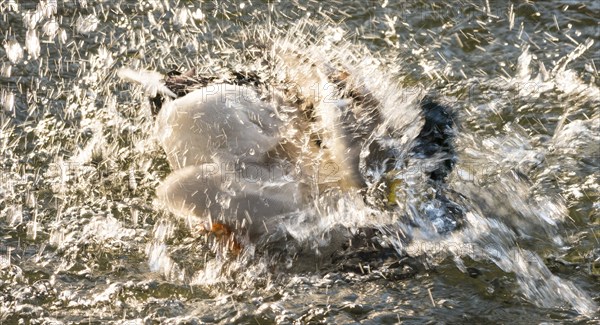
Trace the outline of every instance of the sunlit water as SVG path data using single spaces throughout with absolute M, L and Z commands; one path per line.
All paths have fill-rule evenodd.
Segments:
M 322 4 L 318 2 L 215 2 L 200 4 L 161 1 L 104 3 L 47 1 L 39 4 L 0 2 L 2 46 L 0 50 L 0 144 L 2 152 L 0 194 L 0 321 L 13 324 L 21 319 L 33 323 L 279 323 L 499 322 L 517 319 L 525 323 L 558 320 L 598 320 L 600 260 L 600 145 L 600 90 L 598 80 L 598 6 L 594 1 L 496 5 L 488 2 L 439 4 L 415 2 L 396 4 L 391 1 Z M 423 167 L 417 160 L 398 167 L 394 176 L 396 207 L 384 207 L 349 194 L 331 202 L 328 197 L 282 221 L 283 238 L 248 246 L 237 260 L 225 251 L 212 250 L 210 239 L 200 235 L 196 225 L 174 217 L 156 202 L 154 190 L 170 172 L 165 155 L 153 135 L 153 119 L 143 91 L 116 78 L 119 67 L 164 71 L 194 67 L 213 75 L 227 68 L 262 71 L 275 82 L 277 75 L 267 61 L 282 46 L 303 53 L 320 53 L 312 59 L 343 65 L 350 73 L 361 77 L 407 133 L 418 117 L 409 102 L 416 96 L 427 93 L 452 108 L 458 114 L 457 163 L 446 183 L 445 194 L 463 210 L 460 228 L 440 233 L 439 204 L 422 176 Z M 391 137 L 390 144 L 401 149 L 404 143 L 401 137 Z M 374 182 L 385 176 L 370 170 Z

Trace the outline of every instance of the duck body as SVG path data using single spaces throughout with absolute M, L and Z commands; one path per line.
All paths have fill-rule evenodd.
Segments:
M 388 173 L 397 168 L 407 159 L 435 159 L 436 163 L 428 172 L 430 185 L 441 188 L 454 163 L 453 138 L 453 115 L 443 106 L 426 99 L 417 99 L 407 105 L 418 106 L 422 111 L 406 110 L 396 114 L 396 118 L 383 117 L 391 109 L 360 80 L 354 78 L 345 71 L 315 64 L 300 64 L 298 60 L 282 54 L 280 64 L 285 65 L 286 79 L 298 81 L 290 89 L 268 88 L 256 74 L 233 71 L 229 77 L 200 76 L 193 69 L 186 73 L 171 73 L 153 85 L 154 93 L 150 93 L 158 140 L 166 153 L 172 172 L 157 190 L 157 196 L 172 213 L 200 222 L 219 223 L 251 241 L 276 230 L 281 220 L 297 213 L 314 203 L 324 194 L 334 197 L 336 193 L 351 193 L 363 196 L 377 186 L 366 171 L 372 164 Z M 382 135 L 391 130 L 404 130 L 400 142 L 386 141 Z M 440 194 L 439 199 L 444 205 L 447 200 Z M 409 117 L 399 116 L 408 111 Z M 323 92 L 314 94 L 315 88 Z
M 156 117 L 156 133 L 173 170 L 157 190 L 157 196 L 174 214 L 190 216 L 200 220 L 210 217 L 210 223 L 221 223 L 241 232 L 242 228 L 252 240 L 262 234 L 277 229 L 276 217 L 283 216 L 298 210 L 308 202 L 304 183 L 297 181 L 293 166 L 286 162 L 288 157 L 282 157 L 282 132 L 283 123 L 273 105 L 260 99 L 256 90 L 248 85 L 238 85 L 231 83 L 216 83 L 194 90 L 183 96 L 163 104 Z

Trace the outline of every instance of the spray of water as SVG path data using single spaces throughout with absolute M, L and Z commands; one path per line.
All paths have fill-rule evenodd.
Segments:
M 438 165 L 440 157 L 421 159 L 410 154 L 423 123 L 418 101 L 424 96 L 420 90 L 400 88 L 394 81 L 394 76 L 384 71 L 382 62 L 369 52 L 344 41 L 339 28 L 318 28 L 308 20 L 280 37 L 268 38 L 261 29 L 251 36 L 271 48 L 267 65 L 253 57 L 244 63 L 244 67 L 257 67 L 263 78 L 280 87 L 288 87 L 295 98 L 312 98 L 312 105 L 323 105 L 323 98 L 327 97 L 337 105 L 346 100 L 333 90 L 327 91 L 327 76 L 345 73 L 350 88 L 372 96 L 372 103 L 382 119 L 377 123 L 372 115 L 357 123 L 376 123 L 369 131 L 369 142 L 365 142 L 356 153 L 363 159 L 361 171 L 368 181 L 368 189 L 362 194 L 342 188 L 333 192 L 319 193 L 299 211 L 276 218 L 279 225 L 275 233 L 269 233 L 267 243 L 283 245 L 290 251 L 288 268 L 293 266 L 293 254 L 302 254 L 297 247 L 307 247 L 318 254 L 328 255 L 365 228 L 377 229 L 376 241 L 383 247 L 394 247 L 399 255 L 424 256 L 431 267 L 443 256 L 452 256 L 461 270 L 468 272 L 461 259 L 491 262 L 505 272 L 514 273 L 524 295 L 538 306 L 547 307 L 568 304 L 582 314 L 591 315 L 596 308 L 590 297 L 571 283 L 552 274 L 532 246 L 536 240 L 559 248 L 565 244 L 558 232 L 558 225 L 566 219 L 567 211 L 564 203 L 558 196 L 536 195 L 524 169 L 539 163 L 541 153 L 527 148 L 527 138 L 516 130 L 502 138 L 480 139 L 470 134 L 457 135 L 458 162 L 446 185 L 439 187 L 428 181 L 428 173 Z M 269 260 L 269 244 L 248 243 L 244 256 L 237 261 L 210 262 L 194 276 L 194 283 L 213 283 L 222 279 L 224 271 L 228 275 L 242 273 L 244 279 L 253 279 L 268 268 L 268 263 L 282 263 L 281 257 Z M 394 156 L 385 156 L 366 162 L 373 140 L 394 148 Z M 526 49 L 520 58 L 516 78 L 529 79 L 531 58 Z M 149 250 L 154 264 L 163 258 L 165 247 L 161 244 Z M 555 75 L 546 87 L 561 87 L 562 82 Z M 449 217 L 449 206 L 461 212 L 459 220 Z M 162 268 L 172 273 L 171 261 L 167 257 Z M 383 190 L 385 198 L 381 200 L 381 185 L 394 184 Z M 385 167 L 387 159 L 396 162 L 391 169 Z M 564 64 L 552 74 L 564 73 Z M 252 265 L 251 271 L 244 271 L 242 265 Z M 335 166 L 342 169 L 349 168 L 341 163 Z M 576 86 L 563 91 L 575 91 Z M 595 91 L 584 87 L 585 92 Z M 516 81 L 508 81 L 508 87 Z M 574 51 L 581 53 L 584 48 Z
M 196 4 L 159 1 L 104 3 L 42 1 L 38 4 L 12 1 L 0 3 L 3 42 L 0 63 L 0 226 L 3 246 L 0 250 L 0 320 L 17 321 L 19 316 L 56 321 L 45 313 L 58 310 L 56 317 L 85 321 L 90 317 L 114 318 L 121 306 L 125 318 L 137 318 L 140 310 L 178 310 L 172 321 L 185 321 L 183 309 L 173 297 L 209 299 L 193 311 L 207 322 L 247 315 L 271 315 L 280 322 L 322 320 L 329 312 L 329 296 L 344 302 L 340 310 L 376 317 L 369 304 L 345 304 L 353 294 L 326 289 L 360 291 L 377 279 L 404 279 L 411 298 L 398 298 L 395 302 L 424 306 L 411 282 L 418 270 L 445 267 L 450 258 L 461 271 L 473 273 L 472 261 L 498 269 L 519 286 L 509 294 L 556 312 L 561 305 L 593 317 L 596 308 L 586 292 L 549 267 L 555 260 L 568 266 L 590 266 L 570 279 L 585 283 L 585 273 L 597 274 L 597 230 L 580 230 L 579 208 L 589 206 L 590 221 L 598 210 L 598 144 L 600 140 L 598 103 L 597 68 L 586 56 L 597 48 L 597 42 L 580 40 L 581 25 L 562 25 L 560 13 L 588 16 L 589 8 L 566 5 L 557 13 L 561 30 L 538 33 L 550 43 L 537 43 L 529 25 L 538 26 L 533 4 L 511 5 L 507 13 L 471 4 L 476 20 L 436 17 L 434 7 L 402 10 L 389 1 L 375 7 L 368 26 L 361 22 L 351 34 L 333 22 L 334 11 L 314 1 L 313 20 L 291 27 L 278 24 L 290 13 L 310 12 L 296 1 L 266 4 L 264 11 L 250 11 L 254 6 L 219 2 Z M 314 94 L 314 78 L 345 77 L 349 88 L 373 97 L 382 116 L 367 138 L 390 150 L 374 158 L 370 146 L 361 146 L 356 158 L 367 190 L 359 193 L 339 189 L 316 195 L 298 211 L 277 217 L 278 228 L 246 246 L 236 259 L 209 236 L 200 236 L 197 221 L 205 216 L 189 215 L 176 219 L 156 198 L 156 189 L 172 171 L 164 151 L 153 136 L 154 122 L 146 94 L 159 88 L 143 89 L 123 83 L 116 75 L 121 67 L 162 72 L 195 67 L 201 75 L 223 76 L 233 71 L 254 71 L 278 92 L 264 100 L 291 99 L 290 89 L 299 94 Z M 429 176 L 443 158 L 414 156 L 415 141 L 425 121 L 418 103 L 427 92 L 410 74 L 423 74 L 420 80 L 445 81 L 447 95 L 434 97 L 458 113 L 455 141 L 455 164 L 443 183 L 433 186 Z M 328 305 L 315 305 L 300 319 L 291 292 L 324 289 Z M 485 57 L 507 53 L 488 67 L 470 68 L 463 66 L 486 59 L 471 60 L 471 50 Z M 574 49 L 552 52 L 553 34 L 571 39 Z M 336 105 L 347 105 L 347 89 L 334 91 Z M 514 34 L 512 41 L 537 45 L 498 50 Z M 274 296 L 244 301 L 244 297 L 257 290 Z M 364 13 L 372 10 L 357 2 L 346 9 Z M 389 280 L 370 297 L 387 296 L 383 288 L 396 284 Z M 291 116 L 296 106 L 282 107 L 282 116 Z M 433 306 L 445 304 L 429 291 Z M 413 315 L 413 310 L 394 309 L 398 314 Z M 259 16 L 259 27 L 245 28 Z M 464 63 L 451 58 L 458 50 Z M 430 283 L 420 277 L 417 286 Z M 151 319 L 164 319 L 160 311 Z M 339 283 L 353 283 L 349 290 Z M 227 206 L 227 196 L 218 199 Z

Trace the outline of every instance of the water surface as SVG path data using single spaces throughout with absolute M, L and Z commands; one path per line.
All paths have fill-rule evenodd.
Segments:
M 0 184 L 0 320 L 5 323 L 59 324 L 64 323 L 360 323 L 503 322 L 518 320 L 525 323 L 598 320 L 597 304 L 600 300 L 600 206 L 599 199 L 600 169 L 599 6 L 595 1 L 513 2 L 358 1 L 208 2 L 165 1 L 4 2 L 0 4 L 0 104 L 0 145 L 2 154 Z M 211 74 L 222 68 L 247 68 L 259 57 L 265 43 L 287 35 L 301 51 L 304 39 L 329 38 L 333 53 L 346 43 L 358 62 L 374 62 L 387 74 L 374 82 L 392 83 L 408 92 L 423 90 L 452 107 L 458 114 L 459 130 L 456 140 L 458 162 L 447 183 L 457 202 L 467 211 L 465 228 L 444 236 L 411 227 L 402 220 L 379 227 L 389 244 L 387 248 L 357 245 L 344 251 L 319 255 L 303 246 L 286 256 L 280 247 L 260 250 L 239 261 L 212 253 L 197 232 L 156 205 L 154 189 L 170 171 L 164 153 L 152 137 L 152 118 L 143 92 L 115 77 L 120 66 L 161 71 L 197 66 Z M 341 224 L 360 229 L 363 209 L 351 204 L 330 214 L 332 230 Z M 418 184 L 402 188 L 417 197 L 401 206 L 418 220 L 426 220 L 426 195 L 417 190 Z M 297 236 L 305 236 L 308 248 L 329 244 L 309 228 L 294 228 Z M 291 29 L 307 19 L 320 27 L 291 34 Z M 413 232 L 411 242 L 394 239 L 398 230 Z M 357 64 L 356 74 L 367 68 Z

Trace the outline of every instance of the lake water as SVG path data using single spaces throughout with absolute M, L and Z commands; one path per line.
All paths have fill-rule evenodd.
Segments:
M 600 321 L 600 200 L 600 4 L 595 1 L 510 2 L 480 1 L 251 1 L 78 1 L 0 1 L 0 281 L 0 323 L 71 324 L 333 323 L 523 323 Z M 195 226 L 175 218 L 156 202 L 155 189 L 170 172 L 165 154 L 153 137 L 153 118 L 142 90 L 117 78 L 120 67 L 166 72 L 193 68 L 217 75 L 224 69 L 254 70 L 269 67 L 270 48 L 285 41 L 299 53 L 317 46 L 327 60 L 344 65 L 349 73 L 367 75 L 375 92 L 401 88 L 409 96 L 425 92 L 457 113 L 457 163 L 446 182 L 448 192 L 464 213 L 461 227 L 443 234 L 433 231 L 427 188 L 412 171 L 401 170 L 397 206 L 382 213 L 358 200 L 345 199 L 335 208 L 319 213 L 318 221 L 309 209 L 299 216 L 308 220 L 287 227 L 294 240 L 284 244 L 250 246 L 239 259 L 214 251 Z M 378 246 L 356 240 L 353 245 L 335 246 L 341 229 L 360 235 L 374 230 L 382 244 Z

